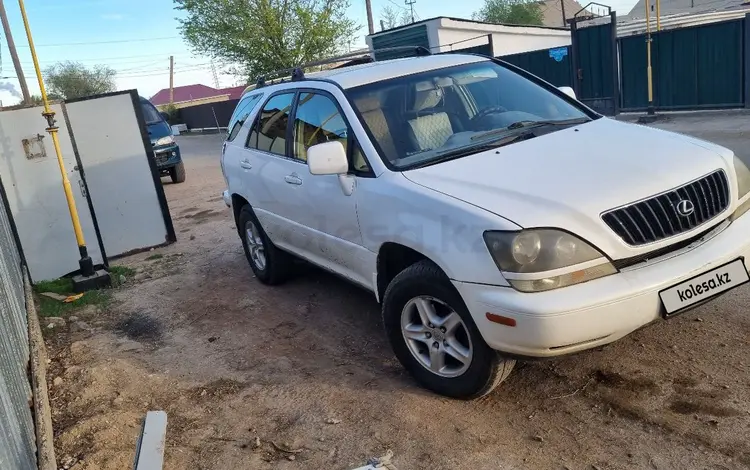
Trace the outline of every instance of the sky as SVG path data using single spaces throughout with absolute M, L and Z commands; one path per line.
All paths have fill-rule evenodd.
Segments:
M 106 65 L 117 71 L 117 86 L 120 90 L 137 89 L 142 96 L 150 97 L 160 90 L 169 86 L 169 55 L 175 56 L 175 87 L 198 83 L 217 87 L 210 58 L 193 53 L 180 36 L 178 18 L 182 13 L 175 10 L 171 0 L 26 0 L 25 4 L 37 53 L 42 69 L 60 61 L 80 62 L 88 66 Z M 40 94 L 17 0 L 4 0 L 10 25 L 31 94 Z M 482 6 L 485 0 L 417 0 L 414 6 L 416 20 L 438 16 L 469 17 Z M 4 107 L 20 101 L 18 82 L 4 35 L 0 29 L 0 100 Z M 352 48 L 365 46 L 364 36 L 367 32 L 365 0 L 351 0 L 348 15 L 362 27 Z M 242 78 L 224 73 L 225 68 L 219 62 L 213 62 L 219 87 L 235 86 L 243 82 Z M 376 28 L 382 9 L 387 5 L 395 10 L 408 9 L 403 0 L 372 0 Z M 636 0 L 606 0 L 599 2 L 611 5 L 622 15 L 627 14 Z

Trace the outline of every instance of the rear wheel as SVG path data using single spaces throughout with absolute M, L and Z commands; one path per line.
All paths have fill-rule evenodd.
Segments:
M 170 169 L 170 175 L 172 182 L 176 184 L 179 183 L 183 183 L 186 179 L 186 173 L 184 165 L 185 163 L 181 162 L 176 165 Z
M 394 278 L 386 290 L 383 303 L 383 318 L 387 334 L 396 355 L 404 367 L 425 387 L 437 393 L 455 398 L 470 399 L 484 396 L 507 377 L 515 364 L 515 360 L 502 357 L 485 343 L 471 317 L 461 297 L 444 273 L 432 262 L 425 260 L 408 267 Z
M 241 208 L 238 222 L 241 229 L 241 234 L 244 251 L 252 270 L 257 278 L 265 284 L 273 285 L 282 283 L 288 276 L 293 261 L 290 255 L 274 246 L 263 230 L 250 205 L 246 205 Z

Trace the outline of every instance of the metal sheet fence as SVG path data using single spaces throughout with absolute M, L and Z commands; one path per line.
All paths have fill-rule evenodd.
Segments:
M 21 267 L 21 259 L 11 227 L 11 223 L 4 201 L 0 201 L 0 242 L 0 437 L 0 469 L 31 470 L 37 468 L 35 434 L 31 409 L 31 390 L 27 372 L 29 361 L 29 347 L 24 290 Z M 5 197 L 0 190 L 0 198 Z

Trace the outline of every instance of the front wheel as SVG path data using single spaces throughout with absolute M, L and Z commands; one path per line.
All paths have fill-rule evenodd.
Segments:
M 180 162 L 169 170 L 171 179 L 174 184 L 181 183 L 185 182 L 186 178 L 186 173 L 184 163 Z
M 461 297 L 444 273 L 432 262 L 425 260 L 410 266 L 395 277 L 387 288 L 383 302 L 383 318 L 386 331 L 395 354 L 404 367 L 425 387 L 439 394 L 455 398 L 472 399 L 486 395 L 508 376 L 515 364 L 515 360 L 502 357 L 485 343 Z

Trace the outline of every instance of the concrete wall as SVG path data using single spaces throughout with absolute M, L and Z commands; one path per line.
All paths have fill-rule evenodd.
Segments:
M 0 435 L 0 469 L 37 470 L 35 435 L 33 420 L 29 405 L 31 397 L 31 387 L 26 374 L 30 356 L 24 289 L 21 267 L 21 258 L 11 227 L 11 218 L 0 193 Z
M 511 26 L 487 24 L 468 21 L 459 21 L 445 18 L 432 21 L 428 26 L 428 32 L 431 32 L 431 46 L 440 46 L 439 51 L 443 52 L 486 44 L 488 40 L 487 35 L 491 34 L 494 55 L 499 56 L 569 45 L 571 44 L 570 31 L 552 28 Z M 432 37 L 436 38 L 434 43 Z

